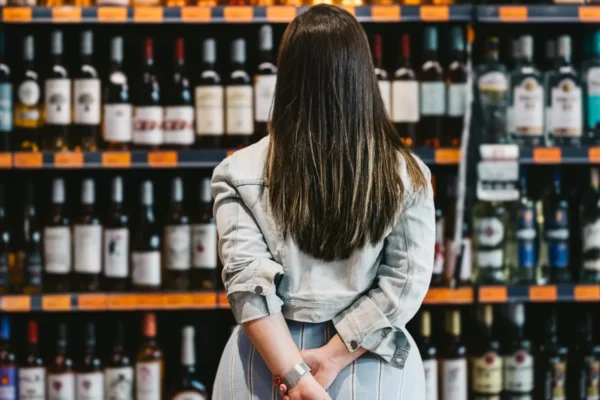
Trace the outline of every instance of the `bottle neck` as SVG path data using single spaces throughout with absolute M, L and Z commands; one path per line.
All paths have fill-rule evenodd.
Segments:
M 489 50 L 487 53 L 486 57 L 489 63 L 495 63 L 499 62 L 499 54 L 497 50 Z
M 92 55 L 90 54 L 84 54 L 80 57 L 82 57 L 82 64 L 86 65 L 90 65 L 93 63 L 92 60 Z
M 260 63 L 273 63 L 273 61 L 272 50 L 268 49 L 261 49 L 259 53 L 259 59 Z
M 55 65 L 62 65 L 63 63 L 63 55 L 61 54 L 53 54 L 52 56 Z
M 115 71 L 116 70 L 122 70 L 122 61 L 120 60 L 112 59 L 110 64 L 111 70 Z
M 245 62 L 239 61 L 232 61 L 232 69 L 233 71 L 240 70 L 245 70 Z
M 206 71 L 209 70 L 214 71 L 215 69 L 216 64 L 213 62 L 203 61 L 202 66 L 202 70 Z
M 438 57 L 438 53 L 437 49 L 425 49 L 424 53 L 425 53 L 424 57 L 426 57 L 424 59 L 428 61 L 437 61 Z

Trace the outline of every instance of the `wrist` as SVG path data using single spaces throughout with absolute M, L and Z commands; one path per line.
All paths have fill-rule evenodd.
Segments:
M 330 365 L 335 371 L 339 372 L 345 368 L 348 365 L 354 361 L 356 357 L 349 351 L 343 342 L 339 335 L 335 335 L 325 346 L 324 348 L 327 360 Z

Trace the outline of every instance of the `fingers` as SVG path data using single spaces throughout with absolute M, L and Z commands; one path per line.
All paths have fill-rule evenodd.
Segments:
M 281 384 L 280 386 L 279 384 L 279 390 L 280 396 L 284 398 L 284 400 L 289 400 L 289 396 L 286 395 L 287 391 L 287 388 L 285 384 Z

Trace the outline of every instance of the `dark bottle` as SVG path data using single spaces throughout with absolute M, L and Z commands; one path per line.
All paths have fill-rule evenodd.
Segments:
M 81 192 L 81 209 L 80 214 L 74 221 L 73 233 L 74 237 L 74 276 L 75 290 L 83 292 L 91 292 L 99 290 L 100 278 L 102 263 L 102 226 L 97 214 L 95 207 L 95 187 L 93 179 L 84 179 L 82 183 Z
M 461 27 L 456 26 L 451 29 L 451 49 L 452 55 L 446 71 L 447 93 L 447 108 L 446 121 L 444 125 L 444 131 L 441 138 L 441 145 L 451 147 L 459 147 L 463 131 L 464 120 L 464 116 L 466 109 L 467 69 L 465 62 L 465 48 L 463 31 Z
M 5 194 L 5 185 L 0 183 L 0 294 L 7 294 L 10 290 L 9 258 L 11 250 L 11 231 L 7 219 L 5 204 L 6 197 Z
M 166 92 L 166 98 L 164 120 L 164 144 L 168 147 L 173 148 L 188 147 L 193 145 L 195 139 L 194 128 L 194 107 L 190 83 L 185 70 L 185 43 L 183 38 L 178 38 L 175 43 L 175 61 L 172 81 Z
M 446 111 L 446 89 L 444 79 L 444 71 L 438 60 L 438 30 L 434 27 L 429 26 L 425 28 L 424 43 L 424 56 L 422 66 L 419 73 L 420 89 L 419 97 L 420 101 L 420 119 L 418 128 L 417 145 L 437 148 L 440 147 L 440 143 L 444 130 L 444 122 Z
M 407 146 L 411 147 L 416 145 L 417 135 L 417 128 L 420 117 L 419 106 L 419 84 L 414 71 L 411 66 L 410 34 L 403 34 L 399 43 L 399 57 L 397 63 L 397 68 L 393 75 L 391 99 L 391 118 L 401 139 Z
M 461 334 L 461 318 L 459 310 L 448 310 L 445 316 L 446 332 L 445 343 L 440 349 L 440 400 L 467 400 L 468 396 L 468 386 L 466 348 L 463 342 Z
M 163 352 L 157 341 L 157 330 L 156 315 L 153 313 L 145 313 L 143 323 L 142 340 L 137 354 L 135 367 L 137 372 L 135 374 L 136 382 L 135 386 L 136 390 L 136 399 L 140 400 L 145 399 L 161 399 L 163 391 L 163 372 L 164 374 Z
M 105 387 L 106 389 L 105 398 L 109 400 L 133 400 L 133 386 L 134 382 L 133 361 L 125 348 L 125 331 L 123 321 L 117 320 L 115 326 L 113 344 L 110 352 L 105 363 L 105 368 L 104 372 L 105 378 Z
M 183 398 L 199 399 L 206 398 L 207 394 L 206 388 L 196 377 L 196 368 L 195 345 L 194 341 L 195 331 L 192 326 L 187 326 L 182 329 L 181 356 L 181 371 L 178 375 L 177 381 L 170 390 L 167 398 L 172 400 Z
M 59 151 L 67 150 L 69 146 L 68 139 L 68 133 L 71 122 L 72 108 L 71 93 L 72 95 L 71 83 L 68 72 L 63 60 L 63 37 L 61 31 L 53 31 L 51 35 L 51 44 L 52 64 L 44 84 L 45 124 L 46 122 L 43 144 L 44 150 Z
M 456 217 L 456 206 L 458 186 L 456 173 L 451 172 L 446 175 L 445 190 L 445 196 L 442 205 L 444 208 L 444 230 L 443 235 L 444 243 L 444 257 L 445 255 L 444 266 L 445 274 L 451 271 L 454 275 L 460 267 L 457 264 L 458 257 L 461 252 L 453 250 L 454 233 Z M 461 271 L 459 275 L 464 276 L 470 272 L 468 271 Z M 470 264 L 469 262 L 463 264 Z
M 544 341 L 541 347 L 540 354 L 539 370 L 537 372 L 539 378 L 537 387 L 540 388 L 540 396 L 535 399 L 545 400 L 565 399 L 566 393 L 567 369 L 567 361 L 568 351 L 567 347 L 560 344 L 557 335 L 557 319 L 555 311 L 551 311 L 551 313 L 546 321 L 546 328 L 544 331 Z
M 13 129 L 13 88 L 10 68 L 5 61 L 5 35 L 2 31 L 0 34 L 0 151 L 5 152 L 11 151 L 10 142 L 11 144 L 11 136 Z
M 21 69 L 22 73 L 17 76 L 17 85 L 14 112 L 14 132 L 15 138 L 12 145 L 13 149 L 19 151 L 39 151 L 41 146 L 41 134 L 40 130 L 43 125 L 43 106 L 41 96 L 40 77 L 35 67 L 35 60 L 34 39 L 32 35 L 27 35 L 23 40 L 23 64 Z
M 503 388 L 502 381 L 502 359 L 499 354 L 500 352 L 500 342 L 495 336 L 493 330 L 493 310 L 492 305 L 487 304 L 480 307 L 479 312 L 479 316 L 480 332 L 473 344 L 472 348 L 471 391 L 475 400 L 482 399 L 486 399 L 499 398 Z
M 72 271 L 72 258 L 71 235 L 70 220 L 65 214 L 64 206 L 65 200 L 65 186 L 64 179 L 60 178 L 55 178 L 53 182 L 52 195 L 52 209 L 49 217 L 43 232 L 44 252 L 44 279 L 43 286 L 45 292 L 62 293 L 70 292 L 70 275 Z
M 74 122 L 72 143 L 83 151 L 97 151 L 98 149 L 100 126 L 101 90 L 101 84 L 98 73 L 92 61 L 93 49 L 93 36 L 91 30 L 87 30 L 81 33 L 81 60 L 79 68 L 74 78 L 73 86 L 74 100 Z
M 231 70 L 225 90 L 226 116 L 225 132 L 227 136 L 227 143 L 229 147 L 237 148 L 249 145 L 254 131 L 253 104 L 253 89 L 251 79 L 246 69 L 246 41 L 243 39 L 236 39 L 231 44 Z
M 256 73 L 254 77 L 254 132 L 256 136 L 255 141 L 257 141 L 268 134 L 268 123 L 271 119 L 272 108 L 274 100 L 277 72 L 273 54 L 273 34 L 271 25 L 265 25 L 260 28 L 259 35 L 259 62 Z
M 174 290 L 185 290 L 189 288 L 189 273 L 191 265 L 191 233 L 189 217 L 185 212 L 183 205 L 184 194 L 183 183 L 181 177 L 177 177 L 172 180 L 171 203 L 164 224 L 164 234 L 163 238 L 164 248 L 164 259 L 166 272 L 165 283 L 166 288 Z
M 214 38 L 204 39 L 201 71 L 195 91 L 195 109 L 196 134 L 198 137 L 197 144 L 202 147 L 219 147 L 223 145 L 222 140 L 225 130 L 225 115 L 224 90 L 219 73 L 216 68 L 216 43 Z
M 559 169 L 557 168 L 554 175 L 553 182 L 553 189 L 545 206 L 545 236 L 548 246 L 548 258 L 550 281 L 554 283 L 569 282 L 571 278 L 570 268 L 569 241 L 570 232 L 569 217 L 569 206 L 567 198 L 561 193 L 561 179 Z
M 43 359 L 40 354 L 39 343 L 38 326 L 37 322 L 29 319 L 27 331 L 27 346 L 25 356 L 19 368 L 19 400 L 41 400 L 46 398 L 46 370 Z
M 101 360 L 98 355 L 96 343 L 96 329 L 93 323 L 89 322 L 86 327 L 83 352 L 77 366 L 76 381 L 76 394 L 78 399 L 95 400 L 104 400 L 104 377 Z
M 600 394 L 600 347 L 595 344 L 593 338 L 593 332 L 591 316 L 587 311 L 583 316 L 579 323 L 575 348 L 571 355 L 571 359 L 568 365 L 573 366 L 570 370 L 570 392 L 569 399 L 578 400 L 587 400 L 597 398 Z
M 129 93 L 129 88 L 128 79 L 122 67 L 123 59 L 123 37 L 114 37 L 111 41 L 110 71 L 104 91 L 103 104 L 103 139 L 107 148 L 113 150 L 125 150 L 131 145 L 132 137 L 132 125 L 133 111 Z
M 531 341 L 526 338 L 524 330 L 525 318 L 525 306 L 521 303 L 511 305 L 510 314 L 509 318 L 511 323 L 510 329 L 509 340 L 504 351 L 504 392 L 506 395 L 506 400 L 533 400 L 534 380 L 534 358 L 532 354 L 532 346 Z
M 153 45 L 153 38 L 146 38 L 144 42 L 144 54 L 141 72 L 137 78 L 137 84 L 134 93 L 135 97 L 134 103 L 132 137 L 134 146 L 142 148 L 155 148 L 163 144 L 163 109 L 161 106 L 160 88 L 155 69 Z
M 6 315 L 0 317 L 0 398 L 8 400 L 11 399 L 18 399 L 17 363 L 16 360 L 16 356 L 11 345 L 11 329 L 9 317 Z
M 154 291 L 160 289 L 161 285 L 161 260 L 160 229 L 155 217 L 154 210 L 154 205 L 153 186 L 151 181 L 143 181 L 141 188 L 141 204 L 139 217 L 135 223 L 135 231 L 132 231 L 131 251 L 132 273 L 132 284 L 134 289 L 138 291 Z
M 431 286 L 442 286 L 444 283 L 444 267 L 446 255 L 445 252 L 445 218 L 443 206 L 446 204 L 444 199 L 440 196 L 440 192 L 442 185 L 438 184 L 438 179 L 439 175 L 432 175 L 432 184 L 435 188 L 434 194 L 435 214 L 436 226 L 435 233 L 436 237 L 434 255 L 434 261 L 431 282 Z
M 191 284 L 194 289 L 216 289 L 219 278 L 217 248 L 217 232 L 215 220 L 213 216 L 213 202 L 211 190 L 211 182 L 209 178 L 203 178 L 200 187 L 200 200 L 197 213 L 192 222 L 192 257 Z
M 375 70 L 375 74 L 377 78 L 381 97 L 382 98 L 386 113 L 389 115 L 390 111 L 391 93 L 391 88 L 388 74 L 383 65 L 383 46 L 382 37 L 379 33 L 372 36 L 371 43 L 371 49 Z
M 539 246 L 537 226 L 537 215 L 534 201 L 528 195 L 528 186 L 526 170 L 521 168 L 520 189 L 521 194 L 518 205 L 517 216 L 517 228 L 516 232 L 517 246 L 517 265 L 515 270 L 511 275 L 514 283 L 528 284 L 535 283 L 538 258 L 538 252 Z
M 112 187 L 111 200 L 108 215 L 104 224 L 103 259 L 104 263 L 103 274 L 103 286 L 106 291 L 124 291 L 128 290 L 130 277 L 129 258 L 129 243 L 130 239 L 129 222 L 129 218 L 123 206 L 123 179 L 119 176 L 115 176 L 112 181 Z
M 431 334 L 431 315 L 429 311 L 422 311 L 420 318 L 420 330 L 419 335 L 416 339 L 423 363 L 423 366 L 425 374 L 425 399 L 428 400 L 433 399 L 438 400 L 438 377 L 437 354 L 437 349 L 432 341 Z
M 60 322 L 58 325 L 56 340 L 56 345 L 51 363 L 48 365 L 47 370 L 48 377 L 47 381 L 48 395 L 48 399 L 53 400 L 76 400 L 76 390 L 74 368 L 73 361 L 68 350 L 68 345 L 67 328 L 65 322 Z
M 579 281 L 591 283 L 596 283 L 600 282 L 600 173 L 597 167 L 592 167 L 590 170 L 590 186 L 581 203 L 581 226 L 583 227 L 582 236 L 582 253 L 583 257 L 582 268 Z
M 33 186 L 31 182 L 27 184 L 23 223 L 22 228 L 20 233 L 19 248 L 17 256 L 17 260 L 23 275 L 22 286 L 22 293 L 29 294 L 40 293 L 42 285 L 42 238 L 39 221 L 37 215 L 34 201 Z

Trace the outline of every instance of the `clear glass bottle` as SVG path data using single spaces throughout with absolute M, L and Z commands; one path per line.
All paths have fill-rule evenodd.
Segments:
M 503 203 L 495 201 L 491 202 L 481 201 L 475 207 L 475 218 L 474 223 L 476 256 L 475 257 L 475 267 L 478 282 L 484 284 L 505 284 L 504 257 L 506 214 L 506 209 Z
M 528 189 L 527 172 L 522 168 L 520 182 L 520 198 L 517 204 L 516 215 L 516 231 L 515 235 L 516 243 L 516 260 L 514 260 L 514 268 L 511 272 L 511 281 L 514 283 L 529 284 L 535 283 L 537 270 L 538 252 L 539 247 L 538 240 L 539 236 L 538 233 L 535 203 L 528 195 Z
M 584 110 L 585 116 L 585 136 L 584 140 L 586 144 L 596 144 L 600 143 L 600 30 L 594 32 L 590 47 L 590 58 L 585 61 L 582 68 L 583 74 L 583 84 L 585 104 Z
M 562 283 L 571 281 L 570 262 L 570 243 L 569 204 L 567 198 L 562 192 L 560 170 L 556 168 L 553 180 L 553 189 L 546 202 L 545 211 L 545 224 L 544 231 L 548 246 L 548 262 L 549 278 L 552 283 Z
M 600 283 L 600 184 L 600 173 L 598 167 L 592 167 L 590 170 L 590 186 L 581 203 L 582 247 L 582 269 L 580 275 L 580 281 L 591 283 Z

